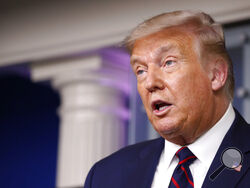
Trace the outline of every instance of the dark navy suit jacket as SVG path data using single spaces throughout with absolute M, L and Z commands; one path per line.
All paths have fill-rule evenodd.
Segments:
M 155 171 L 161 154 L 164 147 L 164 138 L 159 138 L 154 140 L 144 142 L 124 148 L 98 162 L 93 166 L 89 173 L 85 182 L 84 188 L 150 188 L 152 183 Z M 209 169 L 203 184 L 202 188 L 250 188 L 250 127 L 236 110 L 236 117 L 231 127 L 224 138 Z M 243 159 L 241 171 L 239 173 L 235 170 L 226 169 L 219 174 L 212 182 L 209 177 L 221 164 L 221 156 L 224 150 L 230 147 L 236 147 L 243 153 Z

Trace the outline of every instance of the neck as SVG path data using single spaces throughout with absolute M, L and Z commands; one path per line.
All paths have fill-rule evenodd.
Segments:
M 184 135 L 177 137 L 172 140 L 168 140 L 170 141 L 181 146 L 188 145 L 194 142 L 201 136 L 214 126 L 222 117 L 225 113 L 230 103 L 230 99 L 229 101 L 228 98 L 225 97 L 221 98 L 217 97 L 219 98 L 215 98 L 214 102 L 211 104 L 210 103 L 210 108 L 207 108 L 204 113 L 210 114 L 209 115 L 206 119 L 202 119 L 199 123 L 199 125 L 195 131 L 190 136 L 190 132 L 186 134 L 188 134 L 189 135 Z
M 230 99 L 229 101 L 227 97 L 218 97 L 217 99 L 216 97 L 214 104 L 212 108 L 208 109 L 206 109 L 207 113 L 210 113 L 210 116 L 206 119 L 202 121 L 200 126 L 201 128 L 197 130 L 197 132 L 193 138 L 194 139 L 187 140 L 187 143 L 190 144 L 192 143 L 205 133 L 215 125 L 223 116 L 225 114 L 230 103 Z

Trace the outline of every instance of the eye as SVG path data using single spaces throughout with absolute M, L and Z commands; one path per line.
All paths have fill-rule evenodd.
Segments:
M 169 66 L 167 67 L 172 66 L 176 63 L 174 60 L 173 60 L 168 60 L 165 62 L 165 66 Z
M 137 70 L 136 73 L 138 75 L 140 75 L 144 73 L 146 71 L 142 70 Z

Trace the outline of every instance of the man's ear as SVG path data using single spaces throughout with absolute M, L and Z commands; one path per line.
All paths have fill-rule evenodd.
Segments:
M 211 85 L 213 90 L 216 91 L 222 88 L 225 84 L 228 74 L 228 66 L 226 61 L 222 58 L 219 58 L 209 63 L 209 77 L 211 81 Z

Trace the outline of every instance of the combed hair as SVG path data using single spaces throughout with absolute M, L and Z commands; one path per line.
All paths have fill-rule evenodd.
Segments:
M 230 100 L 234 99 L 233 98 L 234 92 L 234 84 L 233 65 L 231 60 L 226 50 L 225 46 L 225 42 L 223 30 L 221 24 L 215 22 L 212 17 L 205 13 L 197 11 L 191 11 L 188 10 L 184 11 L 177 11 L 165 13 L 155 16 L 145 21 L 140 24 L 127 36 L 123 42 L 124 45 L 129 51 L 131 53 L 134 46 L 136 40 L 149 35 L 157 32 L 162 31 L 167 28 L 177 26 L 185 26 L 185 29 L 189 29 L 197 37 L 199 44 L 199 51 L 197 52 L 200 57 L 206 56 L 207 54 L 220 56 L 227 62 L 228 66 L 228 76 L 225 85 L 225 91 Z

